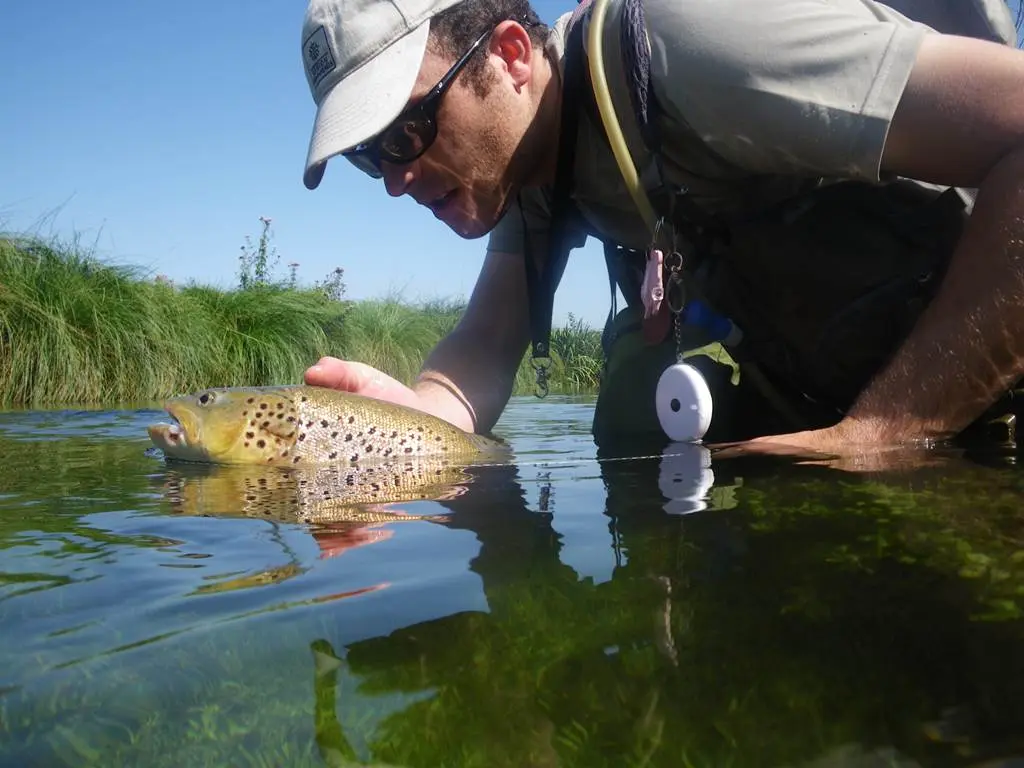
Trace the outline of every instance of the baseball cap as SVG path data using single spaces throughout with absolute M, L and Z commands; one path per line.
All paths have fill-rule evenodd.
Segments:
M 308 84 L 317 109 L 307 155 L 303 180 L 307 189 L 315 189 L 321 181 L 328 159 L 380 132 L 397 117 L 407 102 L 419 72 L 426 47 L 430 19 L 462 0 L 309 0 L 302 29 L 302 59 Z

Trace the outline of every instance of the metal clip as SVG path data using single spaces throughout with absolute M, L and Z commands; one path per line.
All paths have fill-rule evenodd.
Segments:
M 549 373 L 551 362 L 549 357 L 538 358 L 538 356 L 531 359 L 531 364 L 535 371 L 535 396 L 542 399 L 548 395 L 549 391 Z
M 672 244 L 673 237 L 666 237 L 664 243 L 661 242 L 666 227 L 665 222 L 664 216 L 657 218 L 651 242 L 650 250 L 659 249 L 666 253 L 672 249 L 673 243 Z
M 665 292 L 665 297 L 670 311 L 677 316 L 682 313 L 685 308 L 686 302 L 686 298 L 684 282 L 682 277 L 676 270 L 672 270 L 669 276 Z

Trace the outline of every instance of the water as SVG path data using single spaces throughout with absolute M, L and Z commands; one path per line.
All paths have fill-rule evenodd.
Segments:
M 390 504 L 387 509 L 444 516 L 442 520 L 310 527 L 281 512 L 243 514 L 245 488 L 229 475 L 189 473 L 146 453 L 145 425 L 161 416 L 148 410 L 0 413 L 0 764 L 14 766 L 341 766 L 969 766 L 1024 755 L 1024 519 L 1019 468 L 952 457 L 925 468 L 859 475 L 778 460 L 717 460 L 703 469 L 699 452 L 597 463 L 589 432 L 591 403 L 555 398 L 514 400 L 496 430 L 516 448 L 518 465 L 475 468 L 450 499 Z

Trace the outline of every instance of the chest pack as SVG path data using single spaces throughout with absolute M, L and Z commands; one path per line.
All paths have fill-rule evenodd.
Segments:
M 957 189 L 937 190 L 901 180 L 885 184 L 810 179 L 803 192 L 767 207 L 727 218 L 707 213 L 688 197 L 687 190 L 665 184 L 645 191 L 650 213 L 672 226 L 677 242 L 684 243 L 686 291 L 742 330 L 743 343 L 728 350 L 742 370 L 749 369 L 772 390 L 771 399 L 828 417 L 841 416 L 869 381 L 894 353 L 938 288 L 967 218 L 969 196 Z M 567 227 L 586 223 L 572 201 L 572 170 L 580 109 L 598 126 L 611 127 L 600 111 L 592 73 L 595 69 L 583 50 L 583 18 L 604 0 L 582 0 L 569 22 L 564 64 L 561 134 L 552 209 L 552 230 L 541 274 L 527 257 L 533 359 L 541 380 L 548 349 L 555 279 L 569 258 Z M 622 68 L 628 87 L 630 109 L 615 112 L 617 121 L 631 120 L 646 148 L 657 156 L 659 107 L 650 82 L 649 50 L 644 25 L 643 0 L 622 0 L 617 50 L 602 56 L 601 66 Z M 1017 34 L 1003 0 L 949 0 L 949 9 L 930 2 L 930 15 L 912 15 L 894 0 L 888 6 L 944 32 L 964 34 L 1013 45 Z M 606 353 L 614 340 L 615 288 L 620 289 L 629 306 L 638 303 L 647 254 L 624 248 L 587 225 L 588 233 L 603 241 L 613 305 L 603 337 Z M 614 151 L 614 132 L 605 131 L 604 139 Z M 811 417 L 793 428 L 814 426 Z

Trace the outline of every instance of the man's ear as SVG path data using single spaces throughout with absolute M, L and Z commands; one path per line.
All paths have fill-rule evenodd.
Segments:
M 511 78 L 517 92 L 529 82 L 536 52 L 528 32 L 523 26 L 513 20 L 506 20 L 496 26 L 489 43 L 489 53 L 499 59 Z

